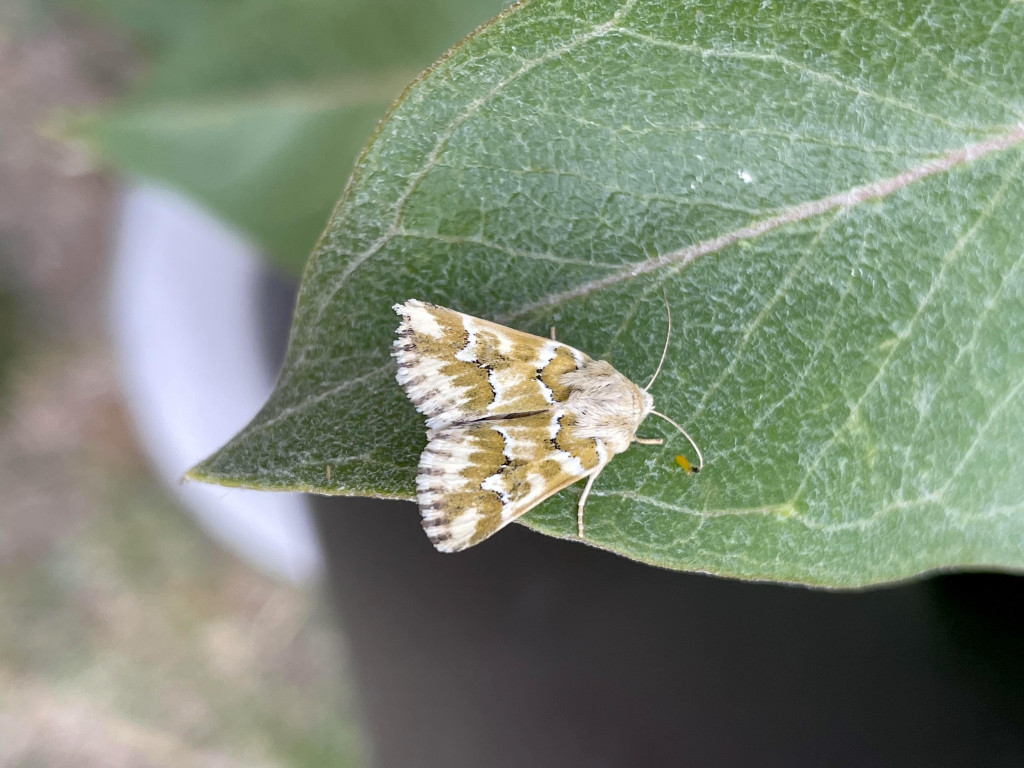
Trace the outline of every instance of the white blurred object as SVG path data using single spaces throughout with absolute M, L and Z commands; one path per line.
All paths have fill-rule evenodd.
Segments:
M 190 201 L 162 187 L 142 186 L 129 188 L 124 197 L 113 269 L 112 322 L 122 381 L 130 409 L 147 451 L 161 476 L 209 533 L 265 572 L 299 583 L 314 579 L 323 563 L 307 499 L 300 494 L 259 492 L 179 481 L 186 470 L 216 450 L 248 423 L 269 396 L 275 380 L 267 356 L 261 302 L 265 268 L 254 247 Z

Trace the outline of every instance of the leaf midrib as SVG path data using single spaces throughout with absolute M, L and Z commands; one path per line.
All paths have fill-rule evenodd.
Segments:
M 918 181 L 974 162 L 990 154 L 1008 149 L 1024 141 L 1024 122 L 1007 131 L 983 141 L 948 151 L 937 158 L 909 168 L 896 175 L 784 209 L 775 215 L 710 239 L 633 264 L 627 268 L 560 293 L 553 294 L 495 319 L 503 324 L 538 311 L 554 307 L 633 278 L 671 266 L 684 267 L 701 257 L 719 252 L 742 241 L 753 240 L 786 225 L 793 224 L 833 211 L 854 208 L 867 202 L 886 198 Z
M 683 268 L 701 257 L 713 254 L 744 241 L 756 239 L 777 229 L 834 211 L 854 208 L 867 202 L 886 198 L 916 182 L 976 161 L 992 153 L 1005 150 L 1024 142 L 1024 122 L 1010 130 L 987 140 L 949 151 L 935 159 L 910 168 L 896 175 L 815 200 L 801 203 L 783 210 L 775 215 L 710 239 L 633 264 L 610 275 L 584 283 L 570 290 L 550 295 L 510 313 L 493 319 L 505 326 L 522 317 L 541 310 L 552 308 L 630 279 L 669 267 Z M 270 419 L 250 428 L 249 432 L 261 431 L 355 384 L 367 382 L 392 370 L 390 358 L 385 363 L 354 378 L 339 382 L 331 389 L 290 405 Z M 376 251 L 401 231 L 396 227 L 383 235 Z M 306 346 L 299 349 L 299 357 L 288 366 L 293 370 L 299 368 Z M 345 276 L 355 269 L 350 262 Z M 341 282 L 331 295 L 340 289 Z
M 883 198 L 914 182 L 1024 140 L 1024 123 L 1019 123 L 1007 133 L 948 152 L 937 160 L 924 163 L 895 176 L 830 196 L 788 208 L 776 215 L 718 237 L 632 265 L 625 269 L 563 292 L 552 295 L 495 319 L 498 323 L 505 324 L 536 311 L 559 305 L 634 277 L 673 265 L 683 267 L 702 256 L 717 252 L 743 240 L 754 239 L 786 224 L 793 223 L 839 208 L 855 206 L 868 200 Z M 607 21 L 577 35 L 528 61 L 466 106 L 440 134 L 419 170 L 410 176 L 405 188 L 394 203 L 392 220 L 382 235 L 359 253 L 350 253 L 347 263 L 311 311 L 314 325 L 318 323 L 336 295 L 347 284 L 348 278 L 397 236 L 406 204 L 423 180 L 440 161 L 445 148 L 457 129 L 512 83 L 546 62 L 559 58 L 581 45 L 613 31 L 640 35 L 618 23 L 634 8 L 638 0 L 626 0 Z M 278 386 L 285 385 L 290 378 L 290 371 L 298 369 L 305 359 L 308 345 L 302 345 L 283 372 Z M 345 220 L 344 206 L 353 182 L 360 173 L 357 169 L 343 193 L 336 210 L 339 214 L 336 224 Z M 528 0 L 502 14 L 486 26 L 492 26 L 508 15 L 529 4 Z M 776 56 L 780 63 L 800 66 L 795 62 Z M 699 50 L 708 55 L 716 52 Z

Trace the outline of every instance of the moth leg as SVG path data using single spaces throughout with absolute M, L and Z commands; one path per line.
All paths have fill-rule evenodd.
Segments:
M 634 437 L 634 441 L 638 444 L 647 445 L 664 445 L 664 440 L 660 438 L 653 438 L 649 439 Z
M 578 506 L 578 535 L 582 539 L 584 531 L 584 509 L 586 501 L 590 493 L 592 487 L 595 481 L 603 469 L 606 464 L 602 464 L 597 467 L 594 473 L 589 476 L 583 492 L 580 498 Z
M 556 328 L 555 326 L 551 326 L 550 333 L 550 337 L 552 341 L 556 341 Z

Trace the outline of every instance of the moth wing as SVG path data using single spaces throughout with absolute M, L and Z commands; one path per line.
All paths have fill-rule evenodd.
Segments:
M 433 433 L 421 457 L 417 479 L 418 500 L 424 528 L 434 546 L 440 551 L 455 552 L 472 546 L 487 538 L 553 494 L 593 473 L 608 456 L 607 449 L 598 438 L 581 439 L 574 434 L 574 416 L 563 408 L 556 408 L 546 412 L 517 417 L 450 426 Z
M 565 373 L 579 369 L 590 358 L 572 347 L 418 300 L 411 300 L 393 307 L 401 317 L 393 352 L 398 364 L 397 379 L 419 411 L 426 416 L 428 428 L 435 430 L 450 425 L 479 419 L 546 410 L 568 399 L 569 387 L 561 380 Z

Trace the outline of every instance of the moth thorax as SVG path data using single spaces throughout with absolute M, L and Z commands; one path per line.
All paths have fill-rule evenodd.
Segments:
M 626 450 L 633 440 L 639 425 L 653 408 L 653 399 L 649 393 L 639 388 L 605 361 L 587 360 L 578 370 L 566 373 L 563 379 L 571 390 L 567 405 L 576 417 L 576 434 L 582 438 L 600 438 L 613 453 L 620 453 Z

